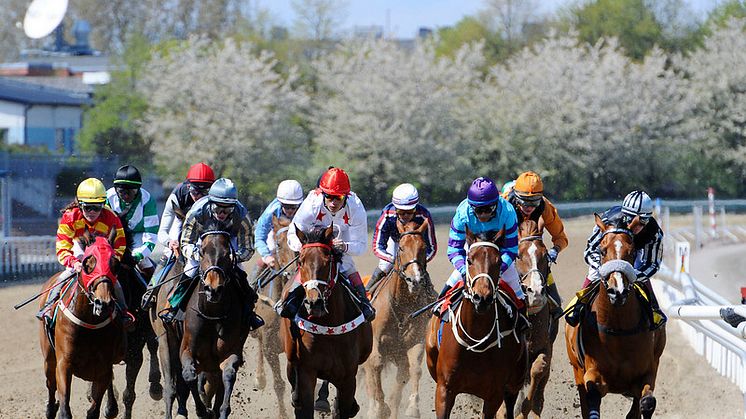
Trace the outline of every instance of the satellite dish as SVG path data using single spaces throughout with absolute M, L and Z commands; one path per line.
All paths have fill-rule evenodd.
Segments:
M 25 34 L 32 39 L 36 39 L 44 37 L 51 33 L 62 21 L 68 5 L 68 0 L 33 0 L 28 8 L 24 19 L 23 26 Z

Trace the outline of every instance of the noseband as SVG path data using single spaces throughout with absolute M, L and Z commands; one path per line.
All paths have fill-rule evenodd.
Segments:
M 326 302 L 331 295 L 331 293 L 336 283 L 337 277 L 339 273 L 338 269 L 335 269 L 336 263 L 331 246 L 325 243 L 307 243 L 302 246 L 301 250 L 308 248 L 318 247 L 329 251 L 330 259 L 328 276 L 326 281 L 317 279 L 308 280 L 302 283 L 303 286 L 306 291 L 315 290 L 319 293 L 323 305 L 326 311 Z M 319 286 L 325 286 L 325 290 L 323 292 Z
M 414 265 L 418 266 L 423 274 L 424 279 L 429 282 L 430 280 L 429 274 L 426 269 L 426 263 L 420 261 L 415 258 L 407 262 L 403 263 L 401 257 L 401 253 L 397 250 L 396 256 L 398 264 L 397 274 L 403 279 L 407 282 L 413 284 L 415 283 L 414 279 L 413 279 L 406 274 L 406 270 L 410 265 Z M 414 231 L 408 231 L 400 234 L 400 238 L 407 235 L 415 235 L 422 236 L 422 234 L 418 232 Z
M 217 265 L 210 265 L 205 269 L 200 271 L 200 280 L 203 286 L 207 286 L 206 279 L 208 273 L 212 271 L 217 271 L 222 277 L 227 278 L 225 284 L 226 286 L 231 280 L 234 275 L 228 275 L 223 268 Z M 230 235 L 228 232 L 217 230 L 207 231 L 200 235 L 200 240 L 201 240 L 210 235 L 221 235 L 225 236 L 228 240 L 229 248 L 230 248 L 231 260 L 235 260 L 235 252 L 233 248 L 232 244 L 230 240 Z
M 601 280 L 605 288 L 608 289 L 608 279 L 613 272 L 619 272 L 628 279 L 628 283 L 625 285 L 624 290 L 628 290 L 632 288 L 636 277 L 633 275 L 634 271 L 632 264 L 625 260 L 621 259 L 613 259 L 604 263 L 598 270 L 601 275 Z M 617 227 L 605 231 L 602 236 L 602 240 L 607 234 L 624 234 L 633 240 L 634 236 L 631 230 Z
M 489 273 L 484 272 L 472 277 L 469 270 L 469 259 L 467 256 L 466 261 L 466 288 L 463 293 L 465 298 L 469 299 L 473 304 L 477 304 L 473 290 L 473 286 L 479 278 L 486 277 L 492 290 L 492 299 L 487 303 L 492 304 L 496 302 L 494 296 L 497 291 L 497 285 Z M 474 248 L 483 247 L 488 247 L 496 249 L 499 254 L 500 248 L 495 243 L 484 241 L 480 241 L 474 243 L 469 246 L 469 251 Z
M 533 268 L 529 270 L 520 277 L 521 282 L 532 273 L 537 273 L 540 277 L 542 286 L 546 287 L 547 283 L 547 279 L 544 273 L 537 268 Z M 532 235 L 530 236 L 526 236 L 519 239 L 519 244 L 523 242 L 530 241 L 539 241 L 543 243 L 543 237 L 540 235 Z M 542 294 L 546 293 L 546 289 L 542 290 Z

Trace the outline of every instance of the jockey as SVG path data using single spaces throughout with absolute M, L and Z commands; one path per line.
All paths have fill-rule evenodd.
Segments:
M 250 330 L 255 330 L 265 323 L 253 310 L 258 296 L 248 285 L 246 274 L 241 267 L 240 262 L 249 260 L 254 253 L 252 232 L 253 226 L 248 211 L 238 199 L 236 186 L 230 179 L 220 178 L 213 183 L 207 196 L 196 201 L 186 216 L 180 242 L 181 253 L 187 259 L 178 285 L 168 300 L 169 306 L 158 314 L 166 322 L 173 322 L 179 309 L 183 310 L 190 294 L 197 282 L 193 280 L 198 273 L 200 262 L 201 235 L 210 229 L 218 228 L 229 233 L 234 251 L 235 249 L 234 272 L 244 293 L 250 314 L 249 319 Z
M 654 318 L 654 327 L 658 327 L 665 322 L 666 317 L 660 308 L 650 283 L 650 278 L 655 275 L 660 267 L 663 250 L 663 239 L 664 233 L 653 216 L 653 204 L 651 199 L 645 191 L 634 190 L 625 197 L 621 206 L 613 206 L 601 215 L 602 221 L 606 224 L 614 225 L 620 223 L 626 226 L 636 217 L 640 216 L 640 224 L 632 231 L 635 249 L 634 267 L 638 281 L 644 285 L 649 296 Z M 588 274 L 583 284 L 584 289 L 602 278 L 599 272 L 602 258 L 599 247 L 603 236 L 599 227 L 595 226 L 588 240 L 584 255 L 585 260 L 589 267 Z M 575 308 L 566 315 L 566 321 L 572 326 L 577 325 L 582 309 L 586 302 L 578 299 L 576 303 L 572 302 L 569 305 Z
M 519 225 L 526 219 L 535 220 L 538 225 L 539 219 L 543 219 L 544 225 L 551 235 L 553 246 L 548 252 L 548 257 L 552 263 L 556 263 L 558 254 L 568 246 L 568 240 L 564 230 L 564 226 L 555 207 L 543 194 L 543 182 L 538 174 L 530 171 L 519 174 L 511 190 L 501 196 L 513 205 L 517 216 L 517 221 Z M 551 269 L 547 279 L 547 290 L 552 301 L 552 315 L 558 317 L 563 313 L 561 298 L 552 274 Z
M 183 222 L 187 214 L 197 200 L 208 194 L 209 189 L 215 180 L 214 171 L 204 163 L 197 163 L 188 170 L 186 180 L 175 187 L 167 199 L 158 230 L 158 242 L 165 246 L 164 255 L 165 259 L 179 250 L 179 243 Z
M 155 201 L 148 191 L 142 188 L 142 179 L 137 167 L 130 165 L 124 165 L 117 170 L 114 180 L 114 186 L 107 191 L 107 203 L 111 208 L 127 225 L 132 234 L 133 243 L 130 252 L 138 270 L 144 274 L 147 280 L 152 277 L 155 267 L 153 263 L 149 257 L 156 245 L 159 222 Z
M 379 280 L 391 271 L 394 263 L 400 236 L 396 223 L 398 219 L 404 224 L 413 220 L 421 225 L 426 219 L 429 223 L 428 234 L 424 236 L 426 247 L 426 257 L 428 262 L 433 259 L 437 251 L 437 247 L 434 224 L 429 211 L 419 203 L 419 195 L 417 189 L 412 184 L 404 183 L 395 188 L 392 195 L 392 202 L 384 207 L 378 220 L 373 234 L 372 247 L 374 253 L 380 260 L 367 285 L 369 291 Z
M 367 246 L 367 219 L 364 206 L 356 194 L 351 192 L 349 179 L 345 171 L 339 168 L 330 168 L 321 177 L 318 188 L 310 192 L 301 205 L 295 215 L 288 231 L 288 246 L 297 253 L 301 250 L 302 244 L 296 233 L 296 228 L 305 232 L 317 227 L 327 228 L 332 224 L 340 229 L 333 242 L 333 247 L 343 253 L 339 271 L 354 288 L 358 298 L 362 303 L 361 309 L 366 320 L 371 321 L 375 315 L 375 311 L 368 300 L 365 289 L 352 257 L 363 253 Z M 304 297 L 304 290 L 300 283 L 300 271 L 298 271 L 284 301 L 279 301 L 275 306 L 281 316 L 293 319 L 298 312 Z
M 88 178 L 78 185 L 75 202 L 67 206 L 64 210 L 57 230 L 56 243 L 56 252 L 58 260 L 66 269 L 58 278 L 58 284 L 49 293 L 47 301 L 44 306 L 37 314 L 37 318 L 51 320 L 51 313 L 48 313 L 49 309 L 58 298 L 65 281 L 82 270 L 82 260 L 83 250 L 74 240 L 80 237 L 87 231 L 93 235 L 109 236 L 115 230 L 113 248 L 116 259 L 121 260 L 126 248 L 126 241 L 121 221 L 113 211 L 104 205 L 106 198 L 106 190 L 102 182 L 95 178 Z M 128 311 L 122 287 L 119 281 L 113 281 L 117 301 L 124 312 L 125 327 L 131 324 L 133 318 Z
M 482 233 L 490 231 L 504 231 L 501 259 L 500 280 L 505 281 L 511 288 L 518 299 L 517 304 L 520 313 L 518 329 L 525 330 L 528 326 L 526 297 L 523 291 L 514 263 L 517 252 L 518 239 L 517 234 L 517 221 L 515 212 L 512 206 L 500 196 L 498 189 L 493 180 L 487 177 L 479 177 L 472 182 L 467 194 L 467 198 L 460 203 L 452 220 L 449 236 L 448 251 L 448 257 L 455 269 L 448 279 L 438 298 L 444 297 L 448 291 L 460 281 L 465 280 L 467 272 L 466 259 L 467 253 L 465 247 L 467 228 L 474 233 Z
M 273 230 L 272 217 L 292 219 L 304 198 L 303 190 L 301 184 L 296 180 L 284 180 L 278 185 L 276 197 L 267 207 L 257 221 L 254 233 L 254 240 L 257 250 L 261 257 L 257 260 L 252 277 L 251 285 L 256 287 L 256 281 L 258 274 L 264 270 L 268 266 L 272 269 L 279 269 L 278 264 L 273 254 L 276 244 L 274 240 L 274 236 L 271 234 Z

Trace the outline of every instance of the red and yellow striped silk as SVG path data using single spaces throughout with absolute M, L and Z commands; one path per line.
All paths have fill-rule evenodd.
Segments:
M 58 260 L 61 264 L 67 267 L 72 267 L 77 259 L 75 257 L 73 253 L 73 240 L 82 236 L 86 230 L 95 235 L 102 235 L 107 238 L 113 228 L 116 230 L 115 238 L 113 246 L 117 259 L 121 259 L 126 247 L 126 241 L 123 228 L 120 220 L 113 211 L 105 207 L 98 218 L 93 223 L 89 223 L 83 216 L 82 211 L 78 208 L 73 208 L 65 212 L 62 217 L 57 231 L 56 242 L 56 252 Z

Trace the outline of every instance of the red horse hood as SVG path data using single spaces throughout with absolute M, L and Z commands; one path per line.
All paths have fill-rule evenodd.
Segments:
M 81 273 L 82 283 L 86 289 L 97 279 L 103 276 L 110 278 L 113 284 L 118 280 L 112 269 L 110 261 L 115 257 L 114 250 L 105 237 L 97 236 L 94 243 L 88 246 L 84 251 L 83 260 L 91 256 L 95 257 L 96 263 L 94 268 L 91 273 L 86 273 L 84 269 Z

